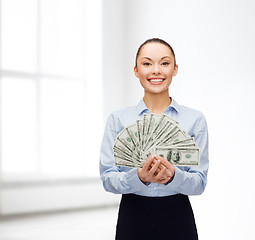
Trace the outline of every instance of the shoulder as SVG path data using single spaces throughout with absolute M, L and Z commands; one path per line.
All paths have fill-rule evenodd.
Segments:
M 116 110 L 111 113 L 108 119 L 108 123 L 110 122 L 114 127 L 117 133 L 118 132 L 119 132 L 124 128 L 135 123 L 139 116 L 137 108 L 137 105 L 133 106 L 131 106 Z
M 203 128 L 204 131 L 207 127 L 207 124 L 206 119 L 202 111 L 199 110 L 194 108 L 189 107 L 184 105 L 180 105 L 175 102 L 174 106 L 177 112 L 176 117 L 176 119 L 185 130 L 191 135 L 192 135 L 196 132 L 200 132 Z
M 204 118 L 204 114 L 199 110 L 189 107 L 183 105 L 179 105 L 179 109 L 178 113 L 182 116 L 180 117 L 188 117 L 192 119 L 199 119 Z
M 112 112 L 111 115 L 112 116 L 115 118 L 122 118 L 126 116 L 130 116 L 130 114 L 136 114 L 137 112 L 137 105 L 135 105 L 133 106 L 126 107 L 124 108 L 118 109 Z
M 199 110 L 183 105 L 179 104 L 173 99 L 172 100 L 172 106 L 175 110 L 177 113 L 177 117 L 178 115 L 179 120 L 183 119 L 187 120 L 188 118 L 190 122 L 192 119 L 193 121 L 197 119 L 204 118 L 204 117 L 203 113 Z

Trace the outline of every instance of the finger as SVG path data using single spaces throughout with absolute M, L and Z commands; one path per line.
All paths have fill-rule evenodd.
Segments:
M 156 173 L 157 174 L 156 172 L 160 164 L 160 160 L 157 160 L 155 164 L 153 165 L 149 171 L 150 174 L 153 175 Z
M 155 173 L 155 175 L 164 167 L 166 167 L 164 165 L 160 163 L 159 167 L 158 168 Z M 150 169 L 155 165 L 156 161 L 157 160 L 153 160 L 152 164 L 150 165 Z
M 165 184 L 171 181 L 172 178 L 170 177 L 168 177 L 164 179 L 161 179 L 159 183 L 164 184 Z
M 155 155 L 151 155 L 146 161 L 143 166 L 143 169 L 150 170 L 151 169 L 151 165 L 154 159 Z
M 154 175 L 157 175 L 160 170 L 159 167 L 154 173 Z
M 158 160 L 160 160 L 163 165 L 168 168 L 171 168 L 172 164 L 164 158 L 160 157 L 162 156 L 156 155 L 154 157 L 155 161 Z
M 154 155 L 154 159 L 157 160 L 161 160 L 163 164 L 164 163 L 169 163 L 169 164 L 171 163 L 164 158 L 158 155 Z
M 155 155 L 153 162 L 151 163 L 151 167 L 154 166 L 154 165 L 157 161 L 158 160 L 160 160 L 160 162 L 159 169 L 160 169 L 165 165 L 162 164 L 161 159 L 158 159 L 156 160 L 156 156 Z
M 171 164 L 167 165 L 168 164 L 164 165 L 161 160 L 162 159 L 162 160 L 167 162 L 167 160 L 165 160 L 165 159 L 161 157 L 161 159 L 157 159 L 160 160 L 161 161 L 159 166 L 155 173 L 153 174 L 156 175 L 157 175 L 162 168 L 165 167 L 168 169 L 165 170 L 169 173 L 171 168 L 172 167 L 168 166 Z M 157 155 L 155 155 L 154 159 L 150 166 L 150 168 L 154 166 L 157 161 L 156 159 L 157 157 Z M 172 174 L 167 174 L 167 175 L 171 175 Z M 169 167 L 170 167 L 170 169 L 168 168 Z
M 154 178 L 157 180 L 163 179 L 163 180 L 167 178 L 168 176 L 166 174 L 166 169 L 167 168 L 163 167 L 162 168 Z

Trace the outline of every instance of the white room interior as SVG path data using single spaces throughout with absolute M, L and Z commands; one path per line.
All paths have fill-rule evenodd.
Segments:
M 169 42 L 175 51 L 179 71 L 170 88 L 170 95 L 180 104 L 201 110 L 207 119 L 209 131 L 209 148 L 210 164 L 207 187 L 203 195 L 190 197 L 195 215 L 200 239 L 255 239 L 252 217 L 255 213 L 255 183 L 253 147 L 254 123 L 254 79 L 255 3 L 250 0 L 197 1 L 139 0 L 94 0 L 63 0 L 0 0 L 1 17 L 0 22 L 0 153 L 0 175 L 1 179 L 0 192 L 0 237 L 8 236 L 9 226 L 13 221 L 24 222 L 28 221 L 28 214 L 42 213 L 46 222 L 44 213 L 76 210 L 76 214 L 89 210 L 89 218 L 98 223 L 97 214 L 106 212 L 107 219 L 113 224 L 117 216 L 117 206 L 120 196 L 104 192 L 99 177 L 98 164 L 100 145 L 107 116 L 114 110 L 137 104 L 143 95 L 143 91 L 133 73 L 134 61 L 137 48 L 145 40 L 152 37 L 162 38 Z M 91 232 L 89 225 L 79 223 L 79 231 Z M 114 228 L 103 228 L 111 233 L 105 233 L 106 239 L 112 239 Z M 101 234 L 95 234 L 95 239 L 100 239 Z M 19 224 L 10 226 L 19 228 Z

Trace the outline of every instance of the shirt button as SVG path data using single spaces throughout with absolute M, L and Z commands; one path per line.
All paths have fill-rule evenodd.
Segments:
M 158 188 L 155 187 L 152 189 L 156 190 Z

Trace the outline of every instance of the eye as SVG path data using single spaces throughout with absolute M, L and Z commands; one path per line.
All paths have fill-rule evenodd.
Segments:
M 144 66 L 149 66 L 151 64 L 148 62 L 143 63 Z
M 169 65 L 169 62 L 164 62 L 161 64 L 165 66 Z

